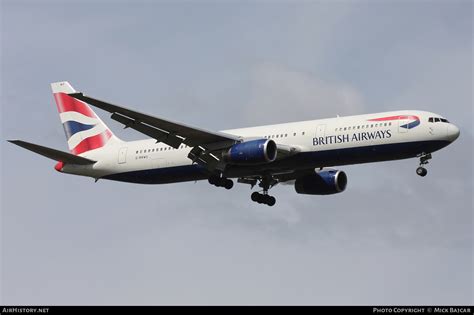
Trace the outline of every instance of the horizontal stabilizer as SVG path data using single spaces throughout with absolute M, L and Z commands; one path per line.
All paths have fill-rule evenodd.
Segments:
M 19 140 L 7 140 L 10 142 L 31 151 L 44 156 L 51 159 L 65 163 L 81 165 L 85 165 L 94 164 L 96 161 L 91 160 L 80 156 L 78 156 L 65 152 L 42 146 L 34 144 Z

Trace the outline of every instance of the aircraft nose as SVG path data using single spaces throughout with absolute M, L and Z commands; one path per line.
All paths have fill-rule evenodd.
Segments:
M 453 124 L 449 124 L 451 125 L 448 128 L 448 137 L 449 141 L 453 142 L 454 141 L 459 137 L 460 133 L 460 131 L 458 127 Z

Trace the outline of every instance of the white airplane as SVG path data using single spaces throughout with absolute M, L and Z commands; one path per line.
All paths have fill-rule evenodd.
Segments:
M 271 125 L 214 132 L 160 118 L 108 103 L 75 91 L 68 82 L 51 83 L 54 96 L 69 146 L 69 153 L 18 140 L 10 140 L 10 142 L 59 162 L 54 167 L 58 172 L 92 177 L 96 180 L 103 179 L 146 184 L 160 184 L 202 180 L 207 179 L 210 184 L 228 189 L 234 187 L 231 178 L 236 178 L 238 182 L 260 187 L 262 192 L 252 192 L 251 199 L 256 202 L 273 206 L 277 200 L 268 194 L 269 189 L 279 183 L 293 184 L 297 193 L 315 195 L 335 194 L 346 190 L 347 176 L 343 171 L 327 168 L 336 166 L 411 158 L 417 157 L 421 160 L 415 172 L 422 177 L 428 173 L 425 167 L 431 157 L 431 153 L 445 147 L 458 138 L 460 132 L 458 128 L 440 115 L 423 111 L 407 110 Z M 130 128 L 147 135 L 150 139 L 127 142 L 120 140 L 91 109 L 89 104 L 111 113 L 111 118 Z

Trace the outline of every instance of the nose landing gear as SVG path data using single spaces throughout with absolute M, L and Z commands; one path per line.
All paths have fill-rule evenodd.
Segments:
M 418 168 L 416 170 L 417 175 L 423 177 L 427 175 L 427 169 L 423 166 L 429 163 L 428 160 L 429 160 L 433 157 L 432 156 L 431 154 L 425 154 L 423 153 L 420 157 L 420 164 Z
M 427 174 L 427 169 L 421 166 L 417 168 L 416 171 L 417 175 L 421 176 L 422 177 L 426 176 Z

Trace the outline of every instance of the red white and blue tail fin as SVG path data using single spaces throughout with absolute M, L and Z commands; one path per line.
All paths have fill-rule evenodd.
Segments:
M 94 112 L 87 103 L 76 99 L 67 95 L 76 92 L 68 82 L 57 82 L 51 84 L 53 93 L 59 113 L 61 121 L 63 125 L 69 149 L 72 154 L 77 155 L 93 150 L 101 148 L 111 143 L 120 141 Z

